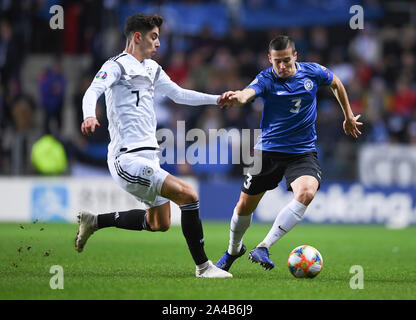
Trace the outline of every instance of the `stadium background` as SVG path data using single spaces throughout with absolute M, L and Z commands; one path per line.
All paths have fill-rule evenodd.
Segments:
M 156 59 L 173 80 L 185 88 L 216 94 L 245 87 L 258 72 L 268 66 L 267 45 L 271 38 L 282 33 L 290 35 L 296 43 L 299 60 L 317 62 L 329 68 L 340 77 L 346 87 L 353 112 L 362 114 L 363 133 L 358 140 L 345 136 L 342 129 L 343 114 L 329 88 L 321 88 L 318 97 L 318 116 L 317 123 L 319 159 L 324 173 L 322 187 L 308 210 L 305 221 L 317 223 L 377 223 L 398 229 L 416 223 L 416 79 L 416 4 L 412 1 L 265 0 L 217 1 L 130 1 L 117 0 L 96 1 L 4 1 L 0 2 L 1 15 L 0 39 L 0 127 L 1 133 L 0 156 L 0 197 L 2 221 L 75 221 L 76 210 L 89 209 L 99 212 L 128 209 L 140 205 L 113 183 L 106 167 L 107 136 L 104 97 L 97 103 L 97 113 L 101 126 L 93 137 L 83 137 L 80 132 L 82 114 L 81 103 L 83 94 L 104 61 L 124 49 L 123 23 L 126 17 L 134 12 L 159 13 L 166 19 L 161 31 L 161 46 Z M 243 176 L 241 165 L 165 165 L 168 171 L 189 181 L 200 193 L 202 219 L 228 221 L 237 200 Z M 245 107 L 222 110 L 213 106 L 205 108 L 174 105 L 170 100 L 159 100 L 156 107 L 159 128 L 171 128 L 175 133 L 177 121 L 184 120 L 187 129 L 258 128 L 261 116 L 261 103 L 259 99 Z M 270 222 L 291 195 L 280 187 L 267 194 L 254 215 L 254 220 Z M 47 168 L 32 163 L 32 153 L 35 142 L 46 135 L 52 135 L 65 149 L 64 157 L 48 145 L 41 160 Z M 51 30 L 49 21 L 53 15 L 48 9 L 57 3 L 64 8 L 64 29 Z M 364 8 L 364 29 L 351 29 L 349 23 L 351 17 L 350 6 L 358 4 Z M 172 221 L 177 224 L 179 211 L 175 207 Z M 55 174 L 46 173 L 51 161 Z

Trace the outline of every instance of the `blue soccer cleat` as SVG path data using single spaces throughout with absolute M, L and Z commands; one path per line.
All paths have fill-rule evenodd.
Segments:
M 252 262 L 260 264 L 265 270 L 270 270 L 274 268 L 274 264 L 269 258 L 269 253 L 267 248 L 263 247 L 257 247 L 255 248 L 249 252 L 248 257 Z
M 245 254 L 246 250 L 246 247 L 243 243 L 239 253 L 236 255 L 230 255 L 227 250 L 225 251 L 224 255 L 220 258 L 216 264 L 217 267 L 223 270 L 228 271 L 235 260 Z

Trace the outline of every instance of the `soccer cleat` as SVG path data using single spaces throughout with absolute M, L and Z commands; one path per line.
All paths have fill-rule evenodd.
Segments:
M 217 267 L 223 270 L 228 271 L 235 260 L 245 254 L 246 250 L 246 247 L 243 243 L 239 253 L 235 255 L 232 255 L 228 253 L 228 250 L 225 251 L 224 255 L 220 258 L 216 264 Z
M 249 252 L 248 257 L 252 262 L 260 264 L 265 270 L 269 270 L 273 268 L 274 268 L 274 264 L 269 258 L 269 253 L 267 248 L 263 247 L 257 247 L 255 248 Z
M 196 269 L 196 277 L 207 278 L 232 278 L 232 274 L 219 268 L 213 264 L 209 259 L 208 262 L 208 266 L 203 269 Z
M 75 240 L 75 247 L 78 252 L 82 252 L 85 245 L 89 237 L 98 229 L 97 224 L 97 216 L 88 211 L 82 211 L 76 216 L 79 224 L 79 228 Z

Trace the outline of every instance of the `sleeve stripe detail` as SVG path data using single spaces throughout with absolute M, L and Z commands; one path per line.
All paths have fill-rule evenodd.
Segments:
M 155 76 L 153 84 L 154 83 L 158 80 L 161 70 L 161 67 L 159 66 L 157 70 Z
M 121 74 L 122 76 L 127 74 L 123 66 L 120 62 L 114 60 L 114 61 L 119 67 L 121 71 Z
M 109 59 L 110 60 L 115 61 L 121 57 L 125 56 L 126 54 L 127 56 L 127 53 L 123 53 L 119 55 Z

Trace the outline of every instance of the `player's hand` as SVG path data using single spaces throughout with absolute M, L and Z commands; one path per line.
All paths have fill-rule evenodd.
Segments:
M 240 95 L 241 91 L 228 91 L 224 93 L 223 93 L 219 99 L 218 100 L 218 104 L 219 104 L 221 108 L 225 108 L 227 109 L 234 106 L 240 106 L 244 104 L 240 102 Z
M 231 99 L 230 101 L 230 96 L 234 94 L 234 92 L 232 91 L 228 91 L 226 92 L 225 92 L 218 98 L 217 103 L 220 107 L 221 109 L 224 108 L 228 109 L 228 108 L 232 107 L 233 103 Z
M 355 138 L 358 138 L 359 135 L 361 135 L 361 133 L 358 128 L 358 126 L 360 126 L 364 123 L 356 121 L 360 118 L 361 115 L 357 115 L 350 119 L 346 119 L 343 123 L 343 128 L 346 135 L 351 135 Z
M 92 117 L 87 117 L 83 122 L 81 126 L 81 130 L 83 134 L 88 136 L 94 133 L 96 127 L 99 126 L 100 126 L 100 124 L 96 118 Z

